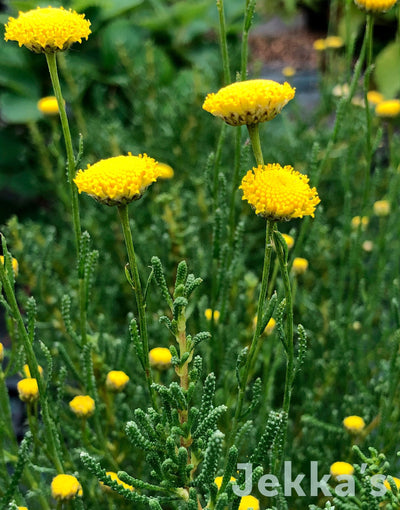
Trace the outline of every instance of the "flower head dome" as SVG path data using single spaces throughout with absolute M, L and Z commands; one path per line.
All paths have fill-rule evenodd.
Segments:
M 155 347 L 149 351 L 149 360 L 152 367 L 159 369 L 165 369 L 169 367 L 171 363 L 172 355 L 168 348 L 160 347 Z
M 47 96 L 42 98 L 38 101 L 37 106 L 39 110 L 42 114 L 50 116 L 59 114 L 58 102 L 55 96 Z
M 35 401 L 39 398 L 39 391 L 37 381 L 35 378 L 24 378 L 17 383 L 17 387 L 19 395 L 19 397 L 22 401 L 27 403 L 31 403 Z
M 6 25 L 5 40 L 14 40 L 18 42 L 20 46 L 24 45 L 29 49 L 37 53 L 52 53 L 68 49 L 75 42 L 81 42 L 82 38 L 87 39 L 91 32 L 89 20 L 84 19 L 84 14 L 79 14 L 71 10 L 67 10 L 62 7 L 58 8 L 49 7 L 45 8 L 39 8 L 24 12 L 20 12 L 18 18 L 14 18 L 10 17 Z
M 121 371 L 111 370 L 113 371 L 108 372 L 106 379 L 106 386 L 109 390 L 118 392 L 123 390 L 129 381 L 129 376 L 125 372 Z
M 71 475 L 63 474 L 58 474 L 52 481 L 51 485 L 51 489 L 52 495 L 55 499 L 60 501 L 69 500 L 77 496 L 82 496 L 82 487 L 77 478 Z
M 355 415 L 350 415 L 352 416 L 348 416 L 343 419 L 343 424 L 344 426 L 349 432 L 354 433 L 358 433 L 362 431 L 365 427 L 365 422 L 363 418 L 359 416 Z
M 127 156 L 119 156 L 101 160 L 93 165 L 88 165 L 87 169 L 78 171 L 74 181 L 78 188 L 79 193 L 84 192 L 88 194 L 98 201 L 110 205 L 119 205 L 126 204 L 141 197 L 148 186 L 157 180 L 162 170 L 160 170 L 157 162 L 146 154 L 134 156 L 129 153 Z
M 391 7 L 395 5 L 397 0 L 355 0 L 355 3 L 359 8 L 368 12 L 384 12 L 388 11 Z
M 259 79 L 237 82 L 233 83 L 221 89 L 216 93 L 208 94 L 202 108 L 215 116 L 221 117 L 227 123 L 233 126 L 246 125 L 252 125 L 267 121 L 272 120 L 295 95 L 295 89 L 290 86 L 287 82 L 280 84 L 272 80 Z
M 106 474 L 111 480 L 116 482 L 124 488 L 128 490 L 135 491 L 134 487 L 124 482 L 119 478 L 117 473 L 109 471 L 107 471 Z M 112 492 L 112 488 L 108 486 L 104 485 L 104 483 L 100 482 L 101 487 L 104 491 L 108 492 Z
M 386 100 L 382 101 L 376 105 L 375 112 L 378 117 L 388 118 L 392 118 L 400 116 L 400 99 L 393 99 L 391 100 Z
M 354 467 L 350 464 L 346 462 L 339 461 L 334 463 L 330 466 L 330 471 L 331 475 L 335 478 L 342 475 L 352 475 L 354 472 Z
M 243 190 L 243 200 L 247 200 L 255 209 L 256 214 L 272 220 L 289 220 L 293 218 L 301 218 L 306 215 L 314 216 L 315 207 L 320 201 L 317 192 L 315 188 L 310 188 L 308 184 L 309 180 L 307 176 L 293 170 L 291 166 L 282 167 L 278 164 L 269 164 L 264 166 L 261 165 L 248 171 L 242 180 L 241 186 L 239 188 Z
M 74 414 L 80 417 L 85 418 L 93 415 L 95 408 L 95 401 L 90 396 L 86 395 L 78 395 L 72 399 L 69 403 L 70 408 Z

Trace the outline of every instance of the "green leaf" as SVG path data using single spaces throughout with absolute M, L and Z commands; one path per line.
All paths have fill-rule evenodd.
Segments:
M 395 97 L 400 90 L 400 40 L 389 44 L 380 52 L 376 58 L 376 63 L 374 77 L 380 92 L 388 99 Z
M 38 110 L 37 105 L 38 98 L 35 99 L 13 95 L 14 94 L 4 93 L 0 99 L 1 114 L 4 121 L 10 124 L 22 124 L 39 120 L 42 116 L 41 112 Z

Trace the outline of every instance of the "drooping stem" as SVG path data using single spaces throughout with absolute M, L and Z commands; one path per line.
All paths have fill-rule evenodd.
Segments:
M 129 272 L 132 278 L 135 294 L 138 312 L 140 335 L 143 347 L 145 375 L 154 408 L 157 409 L 157 405 L 153 388 L 151 387 L 153 382 L 149 359 L 149 347 L 147 325 L 145 309 L 145 304 L 137 264 L 129 221 L 128 208 L 126 204 L 117 206 L 124 236 L 129 262 Z

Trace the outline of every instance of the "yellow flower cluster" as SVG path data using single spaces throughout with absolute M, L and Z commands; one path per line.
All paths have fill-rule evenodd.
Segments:
M 125 204 L 140 198 L 148 186 L 157 180 L 161 176 L 162 171 L 155 160 L 145 154 L 134 156 L 129 153 L 127 156 L 119 156 L 101 160 L 93 165 L 88 165 L 87 169 L 78 171 L 74 181 L 78 188 L 79 193 L 84 192 L 88 194 L 98 201 L 111 206 Z
M 253 496 L 249 495 L 248 495 L 241 498 L 239 506 L 239 510 L 260 510 L 260 504 L 258 499 Z M 218 489 L 220 489 L 222 484 L 223 477 L 219 476 L 214 479 L 214 483 L 217 485 Z M 231 477 L 229 482 L 234 482 L 237 480 L 233 477 Z
M 336 49 L 341 48 L 344 44 L 344 43 L 343 39 L 339 36 L 329 36 L 324 39 L 325 38 L 316 39 L 313 44 L 314 49 L 317 51 L 323 51 L 327 49 Z
M 364 428 L 365 426 L 365 422 L 363 418 L 359 416 L 355 415 L 350 415 L 352 416 L 345 417 L 343 420 L 343 424 L 346 429 L 350 432 L 353 433 L 357 433 L 361 432 Z
M 211 308 L 207 308 L 204 313 L 205 316 L 208 321 L 212 321 L 211 320 L 213 317 L 214 321 L 218 321 L 220 317 L 220 312 L 217 310 L 212 311 L 212 309 Z
M 78 416 L 84 418 L 89 417 L 94 414 L 95 406 L 95 402 L 90 396 L 86 395 L 80 395 L 73 398 L 69 403 L 70 408 L 74 414 Z
M 20 400 L 27 403 L 33 403 L 38 399 L 39 395 L 37 380 L 33 378 L 24 378 L 17 383 L 17 387 L 19 395 Z
M 19 269 L 19 265 L 17 259 L 16 260 L 13 256 L 12 258 L 12 266 L 15 277 L 19 276 L 18 275 Z M 4 256 L 2 255 L 0 255 L 0 264 L 1 262 L 4 266 Z
M 106 385 L 107 389 L 118 392 L 123 390 L 127 384 L 130 378 L 125 372 L 113 370 L 108 373 L 106 379 Z
M 69 500 L 77 496 L 82 496 L 82 487 L 77 478 L 71 475 L 63 474 L 59 474 L 52 480 L 51 487 L 52 496 L 57 500 L 62 501 Z
M 112 481 L 115 481 L 120 485 L 126 489 L 134 491 L 134 487 L 122 481 L 115 472 L 108 471 L 107 473 L 106 471 L 106 475 L 111 478 Z M 102 482 L 100 482 L 101 487 L 104 491 L 109 492 L 113 491 L 112 490 L 111 488 L 107 486 Z
M 59 112 L 58 104 L 57 100 L 55 96 L 47 96 L 40 99 L 37 104 L 38 110 L 45 115 L 51 116 L 53 115 L 57 115 Z
M 152 367 L 159 369 L 165 369 L 169 367 L 171 362 L 172 356 L 170 350 L 167 348 L 161 347 L 157 347 L 150 350 L 149 355 L 149 360 Z
M 211 93 L 207 95 L 202 108 L 215 116 L 221 117 L 226 123 L 233 126 L 246 125 L 252 125 L 271 120 L 280 113 L 282 109 L 295 95 L 295 89 L 290 86 L 287 82 L 280 84 L 271 80 L 257 79 L 259 80 L 250 80 L 233 83 L 221 89 L 216 93 Z
M 355 3 L 359 8 L 368 12 L 385 12 L 387 11 L 396 4 L 397 0 L 355 0 Z
M 392 118 L 396 117 L 400 115 L 400 100 L 396 99 L 391 99 L 393 100 L 388 100 L 382 101 L 376 105 L 375 114 L 379 117 L 388 118 Z
M 25 377 L 30 378 L 31 376 L 30 370 L 28 364 L 25 364 L 22 370 Z M 43 376 L 43 369 L 39 364 L 38 366 L 38 370 L 41 376 L 42 374 Z
M 247 200 L 255 209 L 255 213 L 271 220 L 289 220 L 293 218 L 301 218 L 306 215 L 310 215 L 314 218 L 314 213 L 316 206 L 320 201 L 316 189 L 312 188 L 308 185 L 309 180 L 307 176 L 296 171 L 290 166 L 286 166 L 282 167 L 278 164 L 269 164 L 264 166 L 260 165 L 247 172 L 243 179 L 240 187 L 243 191 L 243 200 Z
M 58 8 L 49 7 L 45 8 L 39 8 L 25 12 L 20 12 L 18 18 L 14 18 L 10 17 L 6 26 L 5 37 L 6 41 L 10 40 L 17 41 L 20 46 L 24 45 L 29 49 L 37 53 L 52 53 L 68 49 L 75 42 L 81 42 L 82 38 L 87 39 L 91 32 L 89 20 L 84 19 L 84 14 L 79 14 L 71 10 L 66 10 L 62 7 Z

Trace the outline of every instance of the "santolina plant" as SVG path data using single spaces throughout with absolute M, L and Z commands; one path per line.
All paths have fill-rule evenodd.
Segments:
M 1 411 L 0 500 L 1 508 L 58 509 L 103 508 L 245 510 L 304 508 L 373 509 L 400 507 L 394 425 L 398 421 L 399 279 L 399 228 L 393 213 L 399 184 L 395 147 L 396 129 L 391 130 L 388 169 L 374 168 L 381 119 L 396 119 L 393 108 L 373 118 L 370 108 L 369 76 L 372 71 L 373 17 L 393 4 L 360 6 L 367 11 L 364 40 L 347 95 L 339 102 L 332 131 L 324 118 L 307 130 L 296 112 L 296 88 L 290 84 L 247 76 L 248 35 L 255 10 L 255 0 L 245 1 L 239 63 L 229 60 L 224 1 L 217 1 L 225 86 L 204 81 L 192 113 L 183 110 L 185 81 L 176 98 L 170 90 L 160 101 L 161 80 L 145 81 L 157 70 L 147 45 L 148 75 L 134 74 L 121 38 L 126 19 L 111 7 L 97 6 L 92 21 L 68 8 L 39 7 L 9 19 L 4 38 L 46 56 L 54 95 L 40 100 L 38 107 L 45 116 L 60 115 L 67 165 L 67 182 L 53 183 L 71 215 L 72 229 L 23 228 L 13 219 L 1 236 L 0 289 L 8 336 L 0 346 L 0 407 Z M 118 33 L 118 54 L 129 83 L 121 97 L 92 92 L 108 115 L 110 146 L 104 144 L 97 120 L 83 141 L 71 135 L 68 115 L 76 120 L 62 93 L 57 69 L 68 87 L 80 87 L 79 65 L 70 69 L 63 57 L 72 44 L 88 40 L 92 27 L 93 53 Z M 7 384 L 11 375 L 18 375 L 17 390 L 28 426 L 17 436 Z M 209 157 L 204 163 L 194 157 L 187 137 L 198 116 L 196 136 L 207 134 Z M 120 119 L 114 106 L 124 95 L 134 102 L 132 125 L 113 135 Z M 65 163 L 52 116 L 53 142 L 49 144 L 49 156 Z M 351 103 L 363 73 L 364 110 Z M 154 7 L 165 22 L 174 7 L 158 1 Z M 181 131 L 180 144 L 162 146 L 170 131 Z M 329 35 L 325 47 L 339 50 L 345 42 Z M 158 116 L 164 107 L 173 126 Z M 320 145 L 307 139 L 318 132 Z M 377 276 L 371 284 L 366 276 L 373 270 Z M 213 134 L 216 125 L 222 126 L 219 137 Z M 238 72 L 233 84 L 231 68 Z M 85 44 L 78 53 L 84 58 Z

